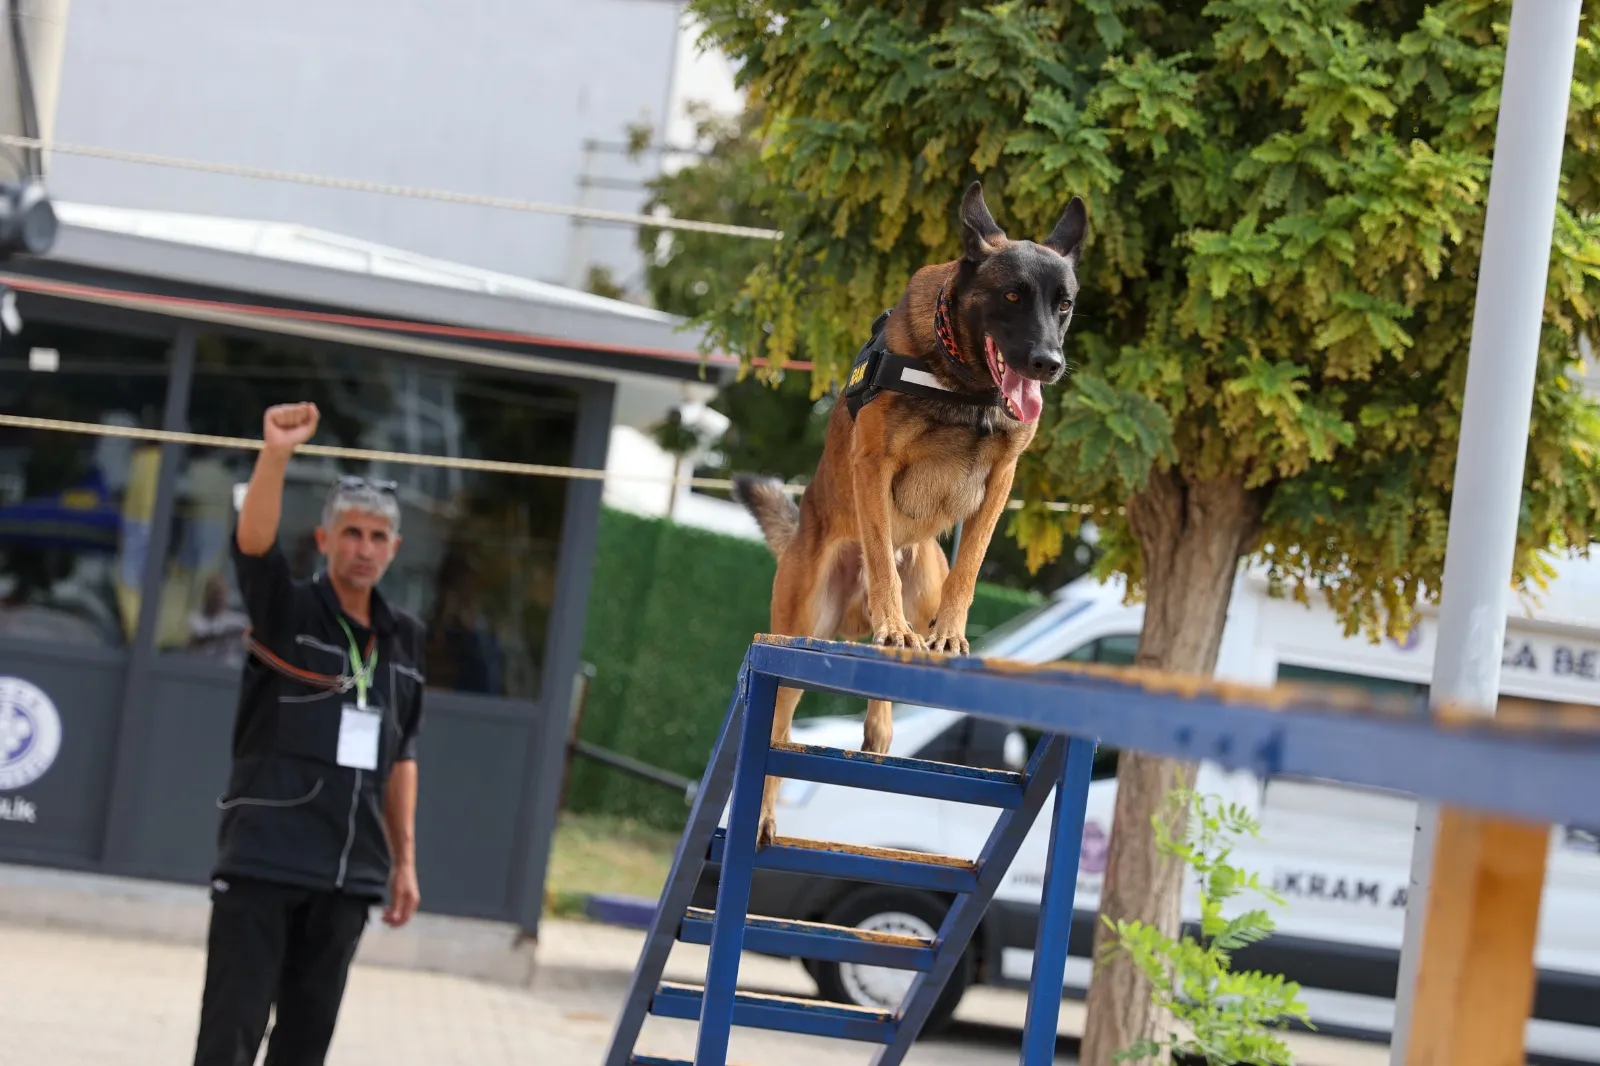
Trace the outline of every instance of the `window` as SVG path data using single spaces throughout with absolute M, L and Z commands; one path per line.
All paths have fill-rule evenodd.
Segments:
M 1429 686 L 1419 683 L 1279 662 L 1276 674 L 1276 682 L 1331 687 L 1347 690 L 1354 688 L 1368 692 L 1380 699 L 1406 698 L 1415 701 L 1425 701 Z M 1311 784 L 1328 786 L 1341 791 L 1376 796 L 1404 796 L 1404 791 L 1372 786 L 1359 786 L 1310 774 L 1275 774 L 1265 782 L 1264 802 L 1282 802 L 1283 786 Z
M 521 698 L 537 697 L 555 584 L 567 484 L 559 479 L 467 471 L 402 463 L 357 463 L 299 454 L 288 471 L 279 541 L 298 577 L 310 577 L 320 566 L 313 536 L 328 489 L 341 474 L 360 473 L 396 480 L 402 509 L 400 550 L 380 589 L 391 603 L 416 615 L 429 627 L 426 670 L 430 687 Z M 322 414 L 314 443 L 408 453 L 565 465 L 570 463 L 579 399 L 571 389 L 459 365 L 411 363 L 386 353 L 323 349 L 291 342 L 204 335 L 200 338 L 188 419 L 192 431 L 259 439 L 263 411 L 274 403 L 311 400 Z M 257 453 L 234 449 L 190 448 L 179 484 L 158 645 L 170 653 L 242 662 L 241 634 L 245 621 L 227 548 L 234 522 L 233 485 L 247 483 Z
M 158 446 L 143 442 L 54 431 L 0 427 L 0 635 L 73 645 L 124 646 L 137 626 L 140 589 L 158 468 Z M 162 341 L 29 321 L 20 335 L 6 334 L 0 344 L 0 410 L 7 414 L 144 428 L 161 427 L 168 373 L 168 344 Z
M 1139 639 L 1138 634 L 1110 634 L 1096 639 L 1080 646 L 1062 657 L 1062 661 L 1102 663 L 1112 665 L 1132 665 L 1137 654 Z
M 1381 697 L 1403 696 L 1409 698 L 1426 695 L 1430 686 L 1419 683 L 1323 669 L 1279 662 L 1276 678 L 1281 682 L 1362 689 Z
M 1045 613 L 1060 610 L 1062 605 L 1059 601 L 1047 601 L 1016 614 L 985 631 L 972 641 L 974 654 L 984 654 L 1012 634 L 1031 624 Z M 1087 601 L 1077 600 L 1072 605 L 1072 609 L 1066 612 L 1062 619 L 1071 617 L 1090 606 Z
M 1122 666 L 1133 664 L 1138 650 L 1139 634 L 1109 634 L 1082 645 L 1062 657 L 1063 661 L 1078 662 L 1091 662 Z M 1091 780 L 1097 780 L 1116 777 L 1117 749 L 1101 744 L 1096 751 L 1091 772 Z M 1035 737 L 1029 735 L 1030 751 Z
M 964 716 L 916 752 L 916 758 L 996 769 L 1008 769 L 1003 757 L 1006 735 L 1015 729 L 1024 739 L 1027 758 L 1031 756 L 1042 734 L 1038 729 L 1018 727 L 973 716 Z M 1118 665 L 1131 664 L 1137 652 L 1138 634 L 1112 634 L 1084 644 L 1061 658 L 1066 661 L 1083 662 L 1103 662 Z M 1091 774 L 1091 780 L 1114 777 L 1116 772 L 1117 750 L 1101 744 L 1096 751 Z

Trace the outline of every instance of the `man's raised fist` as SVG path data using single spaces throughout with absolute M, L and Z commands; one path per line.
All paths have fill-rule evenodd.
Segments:
M 315 404 L 307 402 L 275 405 L 265 412 L 263 423 L 263 442 L 268 449 L 290 451 L 312 438 L 317 428 L 320 415 Z

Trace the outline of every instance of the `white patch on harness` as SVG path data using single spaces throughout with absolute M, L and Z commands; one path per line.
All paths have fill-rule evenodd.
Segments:
M 901 381 L 944 391 L 952 391 L 936 377 L 925 371 L 910 367 L 903 367 L 901 371 Z

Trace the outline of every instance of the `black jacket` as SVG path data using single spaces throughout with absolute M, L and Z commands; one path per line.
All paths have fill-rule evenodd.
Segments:
M 277 545 L 260 558 L 243 554 L 232 535 L 228 539 L 254 639 L 287 667 L 323 675 L 350 676 L 349 640 L 338 622 L 342 616 L 363 651 L 376 630 L 377 668 L 367 703 L 380 711 L 377 766 L 370 770 L 339 764 L 338 743 L 344 706 L 355 703 L 356 692 L 328 692 L 271 666 L 253 653 L 245 663 L 233 734 L 232 765 L 226 792 L 220 798 L 219 852 L 213 877 L 247 877 L 380 899 L 386 894 L 391 859 L 382 818 L 386 782 L 396 761 L 414 759 L 423 715 L 423 625 L 412 616 L 391 608 L 374 589 L 369 631 L 344 614 L 324 576 L 297 582 Z

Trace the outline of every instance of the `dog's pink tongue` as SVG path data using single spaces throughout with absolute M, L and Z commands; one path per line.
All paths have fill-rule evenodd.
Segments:
M 1033 422 L 1038 420 L 1042 412 L 1042 387 L 1039 381 L 1021 376 L 1007 366 L 1002 375 L 1001 388 L 1003 393 L 1011 402 L 1015 414 L 1024 422 Z

